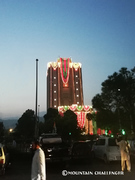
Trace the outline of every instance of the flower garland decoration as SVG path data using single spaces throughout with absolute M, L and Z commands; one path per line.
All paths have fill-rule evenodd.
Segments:
M 77 114 L 77 118 L 78 126 L 81 128 L 83 128 L 85 123 L 85 112 L 75 112 L 76 116 Z
M 86 110 L 87 112 L 90 108 L 90 106 L 86 105 L 84 107 L 85 112 Z
M 71 109 L 69 110 L 75 111 L 77 107 L 77 105 L 73 105 L 69 107 Z
M 57 108 L 59 109 L 57 110 L 62 112 L 64 108 L 62 107 L 64 106 L 60 106 Z
M 64 106 L 64 111 L 66 111 L 70 108 L 68 106 Z
M 78 106 L 77 109 L 79 111 L 81 111 L 83 108 L 83 106 Z
M 61 69 L 61 77 L 64 84 L 67 84 L 68 83 L 69 75 L 69 65 L 70 59 L 68 58 L 69 59 L 64 59 L 60 58 L 61 67 L 60 71 Z

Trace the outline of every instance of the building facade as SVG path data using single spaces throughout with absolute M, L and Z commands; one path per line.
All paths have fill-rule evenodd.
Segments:
M 48 63 L 47 74 L 47 109 L 50 108 L 54 108 L 58 109 L 59 113 L 62 114 L 67 110 L 72 110 L 77 116 L 78 125 L 81 129 L 85 128 L 85 133 L 88 134 L 95 134 L 97 130 L 96 127 L 96 122 L 91 120 L 92 121 L 88 121 L 87 116 L 86 117 L 87 113 L 93 114 L 97 112 L 89 105 L 84 105 L 83 96 L 82 74 L 82 72 L 81 63 L 73 63 L 71 59 L 69 58 L 60 58 L 55 62 L 50 62 Z
M 66 105 L 70 106 L 73 104 L 81 105 L 82 106 L 84 104 L 83 99 L 83 95 L 82 76 L 82 71 L 81 64 L 79 63 L 73 63 L 71 59 L 69 58 L 60 58 L 56 61 L 58 62 L 50 62 L 48 63 L 47 74 L 47 109 L 50 108 L 57 108 L 60 106 L 66 106 Z

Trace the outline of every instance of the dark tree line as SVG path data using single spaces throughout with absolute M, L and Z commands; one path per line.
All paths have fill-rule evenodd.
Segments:
M 24 140 L 25 141 L 29 139 L 30 139 L 34 138 L 35 132 L 35 120 L 34 111 L 30 109 L 28 109 L 28 111 L 27 109 L 19 119 L 16 125 L 15 132 L 15 134 L 16 138 L 20 138 Z
M 0 122 L 0 142 L 2 142 L 3 141 L 5 128 L 4 127 L 3 122 Z
M 78 138 L 81 133 L 81 129 L 78 127 L 77 120 L 77 116 L 73 111 L 69 110 L 68 110 L 62 115 L 60 115 L 57 109 L 53 109 L 51 108 L 49 109 L 48 109 L 47 113 L 44 117 L 45 121 L 45 130 L 46 134 L 48 132 L 53 132 L 53 131 L 58 133 L 60 135 L 65 139 L 71 138 L 75 139 L 73 138 Z
M 78 138 L 81 132 L 81 129 L 78 127 L 77 122 L 77 117 L 75 113 L 69 110 L 65 112 L 62 116 L 60 115 L 57 109 L 49 108 L 47 112 L 44 116 L 44 122 L 41 122 L 37 123 L 38 133 L 39 137 L 42 133 L 52 133 L 54 132 L 60 135 L 64 139 L 72 139 Z M 16 125 L 14 135 L 16 138 L 20 138 L 25 141 L 35 138 L 35 124 L 36 120 L 35 118 L 34 111 L 29 109 L 27 109 L 19 119 Z
M 128 133 L 132 133 L 135 132 L 135 67 L 129 71 L 127 68 L 121 68 L 118 72 L 112 73 L 114 74 L 110 76 L 109 75 L 107 80 L 106 80 L 102 83 L 101 94 L 97 94 L 92 100 L 93 107 L 97 109 L 98 113 L 97 114 L 97 124 L 100 128 L 104 128 L 113 130 L 113 132 L 117 132 L 124 128 Z

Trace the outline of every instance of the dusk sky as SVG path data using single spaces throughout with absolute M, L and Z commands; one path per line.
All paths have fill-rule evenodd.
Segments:
M 38 103 L 40 106 L 39 112 L 46 111 L 46 82 L 47 62 L 56 62 L 59 57 L 66 58 L 71 57 L 73 62 L 80 62 L 82 67 L 84 102 L 85 105 L 92 105 L 91 100 L 97 93 L 101 93 L 101 83 L 107 79 L 109 75 L 119 71 L 123 67 L 127 67 L 130 71 L 135 65 L 135 0 L 0 0 L 0 72 L 0 119 L 12 117 L 20 117 L 27 109 L 31 109 L 35 110 L 36 82 L 36 59 L 39 59 L 39 80 Z

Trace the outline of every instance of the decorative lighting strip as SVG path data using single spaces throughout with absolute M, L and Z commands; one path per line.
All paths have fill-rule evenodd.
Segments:
M 69 108 L 69 106 L 64 106 L 64 110 L 67 111 Z
M 56 70 L 58 66 L 56 62 L 52 62 L 52 66 L 54 70 Z
M 96 110 L 91 107 L 93 106 L 87 105 L 82 106 L 75 104 L 74 104 L 70 106 L 59 106 L 58 109 L 59 113 L 61 111 L 65 111 L 69 109 L 73 111 L 83 111 L 93 113 L 95 113 L 96 115 L 97 111 Z
M 82 111 L 83 107 L 84 106 L 77 106 L 77 110 L 80 111 Z
M 68 58 L 69 59 L 64 59 L 60 58 L 61 68 L 60 67 L 61 73 L 61 77 L 64 84 L 67 84 L 69 79 L 69 67 L 70 59 Z
M 81 67 L 80 63 L 73 63 L 73 66 L 76 71 L 77 71 L 79 67 Z
M 75 104 L 76 105 L 69 106 L 69 109 L 73 111 L 75 111 L 77 109 L 77 105 Z
M 86 113 L 84 112 L 75 112 L 75 113 L 77 116 L 78 126 L 81 128 L 83 128 L 85 124 L 85 119 Z
M 58 106 L 58 110 L 60 115 L 63 116 L 64 116 L 64 112 L 65 112 L 70 109 L 72 111 L 77 115 L 77 119 L 78 125 L 80 128 L 84 128 L 86 119 L 86 115 L 88 112 L 92 114 L 97 113 L 97 111 L 96 111 L 91 107 L 93 106 L 88 105 L 82 106 L 75 104 L 70 105 L 72 106 Z
M 83 107 L 85 111 L 88 111 L 90 108 L 91 107 L 86 105 Z

